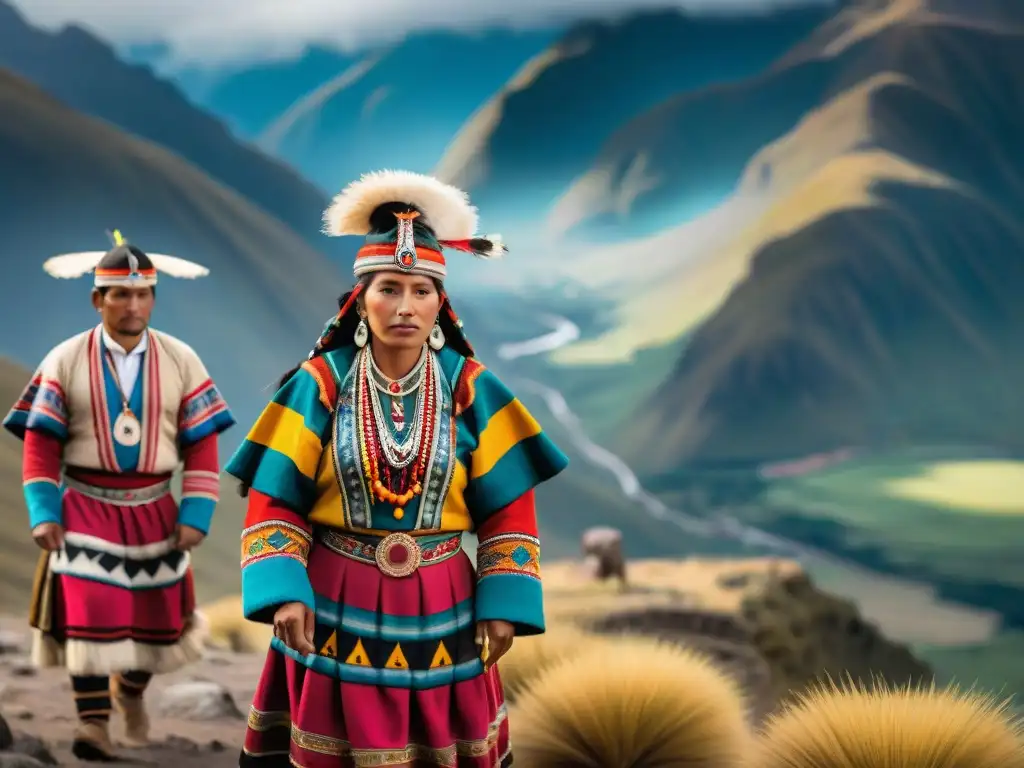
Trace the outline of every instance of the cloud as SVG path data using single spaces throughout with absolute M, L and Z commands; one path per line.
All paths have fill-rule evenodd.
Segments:
M 348 50 L 399 40 L 413 30 L 442 29 L 465 31 L 497 27 L 519 29 L 543 27 L 588 18 L 610 17 L 635 10 L 678 6 L 697 13 L 747 12 L 827 2 L 830 0 L 429 0 L 211 0 L 13 0 L 14 5 L 35 25 L 52 30 L 74 22 L 116 45 L 165 44 L 176 65 L 218 65 L 243 61 L 294 57 L 312 43 Z

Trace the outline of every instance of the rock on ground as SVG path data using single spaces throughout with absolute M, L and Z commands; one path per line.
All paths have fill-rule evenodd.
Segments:
M 245 728 L 243 713 L 248 710 L 266 655 L 210 651 L 206 659 L 172 675 L 156 676 L 146 697 L 151 712 L 153 744 L 145 749 L 121 749 L 122 756 L 133 764 L 179 768 L 236 768 Z M 76 719 L 69 679 L 62 669 L 35 670 L 26 666 L 24 617 L 0 617 L 0 647 L 5 637 L 18 637 L 14 648 L 0 653 L 0 745 L 4 745 L 5 729 L 14 733 L 8 739 L 19 752 L 0 751 L 0 768 L 36 768 L 47 765 L 84 766 L 69 753 Z M 123 724 L 116 714 L 112 718 L 111 733 L 116 743 L 123 735 Z M 160 712 L 165 701 L 173 701 L 184 708 L 163 716 Z M 54 763 L 45 758 L 51 752 Z
M 48 745 L 42 739 L 32 736 L 22 735 L 17 737 L 10 751 L 31 758 L 40 763 L 47 765 L 57 765 L 58 762 Z
M 156 703 L 156 712 L 162 717 L 201 721 L 220 718 L 239 719 L 244 718 L 230 692 L 223 686 L 210 680 L 195 680 L 173 684 L 163 690 Z
M 16 753 L 0 753 L 0 768 L 45 768 L 47 764 L 33 758 L 27 755 Z

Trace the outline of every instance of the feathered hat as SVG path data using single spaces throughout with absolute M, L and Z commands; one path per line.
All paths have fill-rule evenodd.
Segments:
M 200 265 L 177 257 L 162 254 L 146 253 L 126 241 L 118 229 L 108 233 L 114 246 L 108 251 L 93 251 L 64 254 L 52 257 L 43 263 L 43 269 L 53 277 L 65 279 L 78 278 L 91 271 L 94 275 L 94 287 L 101 288 L 118 286 L 132 288 L 155 286 L 160 272 L 179 278 L 192 279 L 208 275 L 210 270 Z
M 478 216 L 466 193 L 433 177 L 406 171 L 381 171 L 364 175 L 337 195 L 323 214 L 324 233 L 331 236 L 360 235 L 367 239 L 355 258 L 354 272 L 357 277 L 375 271 L 395 271 L 444 279 L 447 273 L 443 249 L 463 251 L 484 259 L 500 257 L 507 252 L 499 235 L 477 236 Z M 382 233 L 381 222 L 391 224 Z
M 366 239 L 355 259 L 353 271 L 357 279 L 371 273 L 384 271 L 419 275 L 442 280 L 448 275 L 444 249 L 465 252 L 482 259 L 495 259 L 508 252 L 499 235 L 477 235 L 478 214 L 465 192 L 432 177 L 408 171 L 379 171 L 363 175 L 337 195 L 323 214 L 323 232 L 330 236 L 360 235 Z M 335 318 L 328 323 L 310 356 L 314 356 L 326 346 L 353 308 L 363 285 L 358 282 Z M 461 328 L 461 324 L 451 307 L 446 295 L 442 295 L 443 308 L 457 328 Z

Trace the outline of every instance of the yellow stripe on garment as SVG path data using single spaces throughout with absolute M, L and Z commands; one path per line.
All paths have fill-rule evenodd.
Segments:
M 488 419 L 486 426 L 479 436 L 478 446 L 471 454 L 472 480 L 489 473 L 494 467 L 515 445 L 524 440 L 537 435 L 542 431 L 539 424 L 517 398 L 513 399 Z
M 341 492 L 337 479 L 334 467 L 333 445 L 329 444 L 324 449 L 324 459 L 321 465 L 316 481 L 316 499 L 308 515 L 308 519 L 312 522 L 334 528 L 346 528 Z
M 249 432 L 247 440 L 275 451 L 289 458 L 300 472 L 311 480 L 315 478 L 322 452 L 320 438 L 306 426 L 302 415 L 280 404 L 271 402 Z
M 442 509 L 441 524 L 441 530 L 447 531 L 470 530 L 474 527 L 465 498 L 465 492 L 468 482 L 466 466 L 457 459 L 449 490 Z

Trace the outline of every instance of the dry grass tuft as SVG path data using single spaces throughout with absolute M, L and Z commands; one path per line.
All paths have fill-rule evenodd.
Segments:
M 515 639 L 511 649 L 498 663 L 506 698 L 511 701 L 522 694 L 528 687 L 546 671 L 564 660 L 596 648 L 611 641 L 604 638 L 592 635 L 568 623 L 549 624 L 545 634 Z
M 760 742 L 758 768 L 1024 768 L 1024 746 L 1021 723 L 1007 710 L 1007 703 L 977 692 L 934 688 L 888 688 L 879 683 L 871 690 L 852 685 L 838 686 L 832 683 L 801 696 L 779 714 L 768 721 Z
M 242 653 L 258 653 L 268 650 L 272 634 L 272 626 L 248 622 L 243 615 L 240 596 L 234 595 L 225 597 L 202 606 L 203 613 L 208 625 L 207 644 L 212 647 Z
M 597 645 L 556 665 L 537 678 L 518 700 L 510 719 L 516 761 L 535 768 L 645 768 L 679 766 L 690 768 L 738 768 L 747 764 L 753 739 L 746 720 L 745 703 L 737 686 L 704 657 L 689 650 L 641 638 L 620 637 L 613 643 Z

